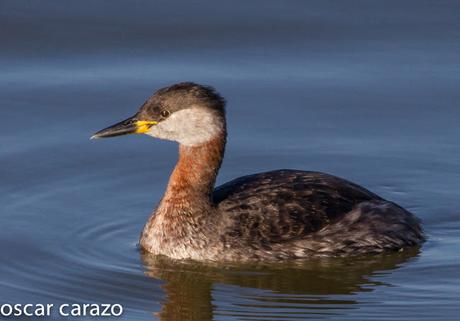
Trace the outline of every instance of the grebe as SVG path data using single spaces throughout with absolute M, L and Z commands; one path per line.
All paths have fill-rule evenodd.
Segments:
M 278 170 L 241 177 L 214 189 L 216 178 L 222 162 L 226 141 L 225 101 L 213 88 L 187 82 L 173 85 L 159 90 L 145 102 L 135 116 L 97 132 L 92 138 L 110 137 L 134 133 L 142 133 L 158 138 L 179 142 L 179 160 L 171 175 L 164 195 L 143 229 L 140 239 L 140 245 L 146 252 L 178 259 L 189 259 L 211 261 L 239 261 L 300 259 L 315 256 L 342 256 L 398 250 L 420 244 L 424 239 L 419 220 L 408 211 L 355 184 L 329 174 L 296 170 Z

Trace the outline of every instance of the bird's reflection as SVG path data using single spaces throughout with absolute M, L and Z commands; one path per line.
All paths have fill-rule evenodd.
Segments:
M 163 287 L 166 297 L 161 310 L 155 314 L 160 320 L 173 321 L 199 320 L 200 321 L 213 320 L 216 314 L 232 315 L 238 319 L 252 319 L 248 316 L 256 310 L 259 317 L 264 315 L 264 309 L 273 312 L 273 306 L 278 310 L 277 318 L 289 319 L 289 303 L 295 306 L 296 312 L 292 314 L 293 319 L 310 314 L 310 318 L 320 312 L 325 318 L 329 312 L 344 313 L 358 303 L 352 294 L 371 290 L 384 283 L 373 280 L 374 275 L 388 273 L 418 255 L 419 249 L 410 249 L 401 252 L 383 255 L 354 258 L 327 258 L 311 260 L 304 262 L 265 264 L 207 264 L 195 262 L 179 262 L 163 257 L 142 254 L 147 276 L 165 281 Z M 254 305 L 226 302 L 226 311 L 221 311 L 214 306 L 213 290 L 220 285 L 230 285 L 253 289 L 260 289 L 253 298 Z M 245 308 L 249 311 L 245 314 Z

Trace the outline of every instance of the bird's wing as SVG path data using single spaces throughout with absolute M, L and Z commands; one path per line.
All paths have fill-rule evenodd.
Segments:
M 228 236 L 245 240 L 249 243 L 270 244 L 300 239 L 306 235 L 319 230 L 323 227 L 338 220 L 360 202 L 381 198 L 359 186 L 340 178 L 322 173 L 291 170 L 279 170 L 241 177 L 216 188 L 213 195 L 218 213 L 231 222 L 227 231 Z

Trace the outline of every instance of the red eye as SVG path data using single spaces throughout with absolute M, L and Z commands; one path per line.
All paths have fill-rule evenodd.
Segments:
M 170 113 L 168 110 L 162 110 L 160 114 L 161 114 L 161 116 L 165 118 L 169 117 Z

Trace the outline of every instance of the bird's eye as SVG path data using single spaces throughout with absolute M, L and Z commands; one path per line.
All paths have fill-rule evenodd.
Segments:
M 160 114 L 161 114 L 162 117 L 167 118 L 170 114 L 171 113 L 167 110 L 162 110 Z

